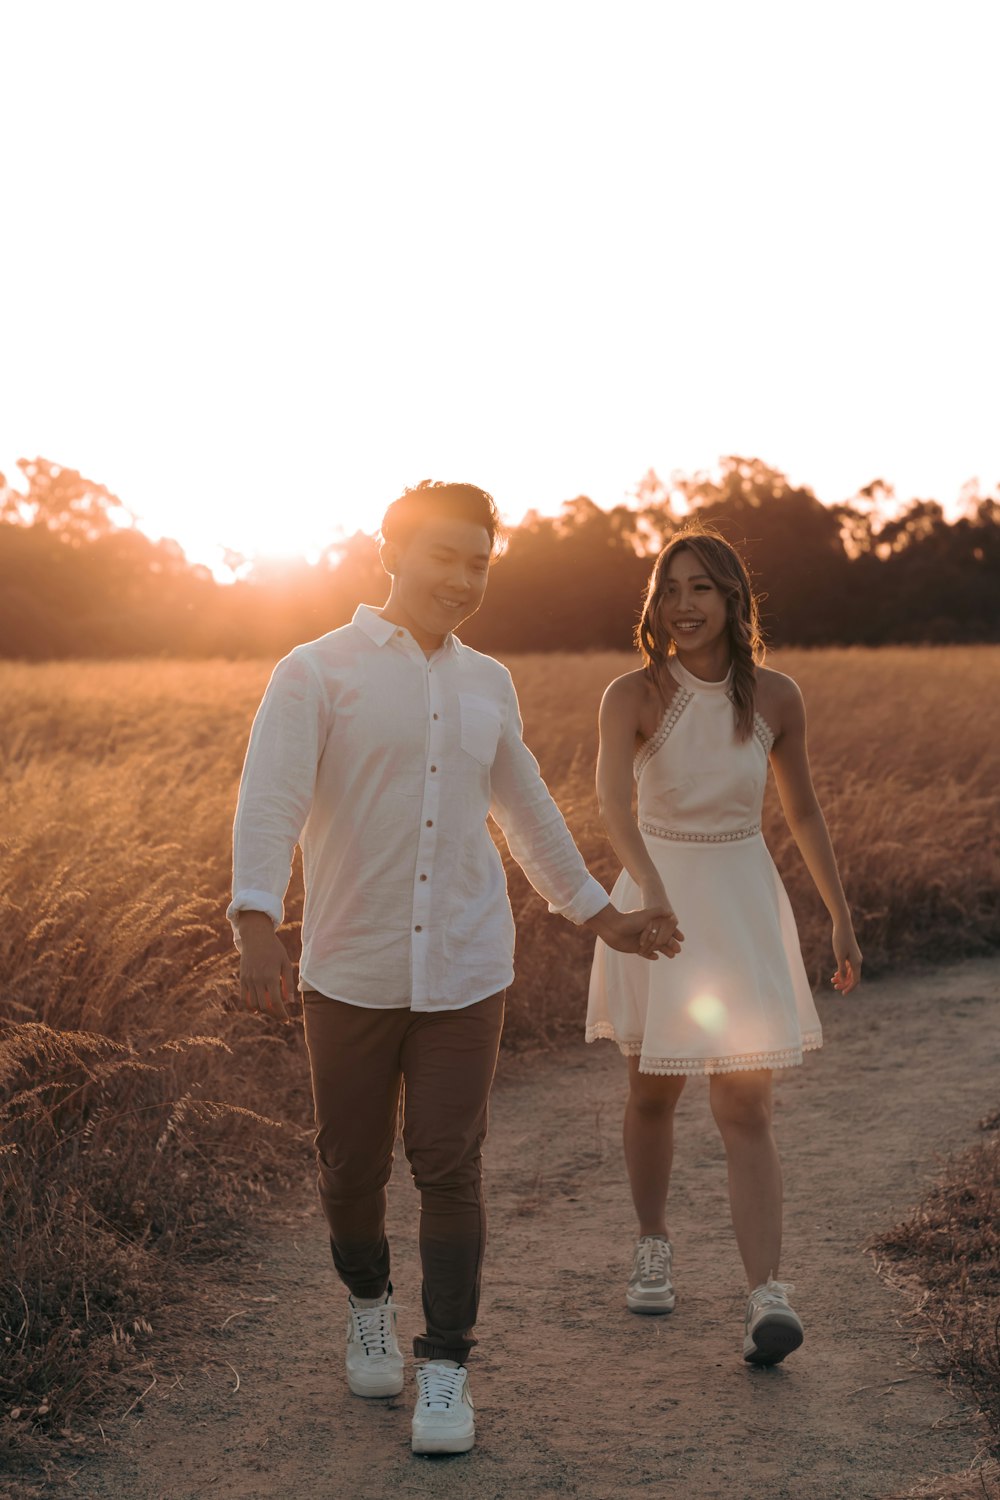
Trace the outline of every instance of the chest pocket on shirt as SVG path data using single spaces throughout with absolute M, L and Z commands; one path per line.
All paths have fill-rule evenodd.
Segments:
M 461 724 L 461 748 L 484 765 L 492 765 L 502 725 L 500 706 L 490 699 L 475 694 L 459 693 L 459 700 Z

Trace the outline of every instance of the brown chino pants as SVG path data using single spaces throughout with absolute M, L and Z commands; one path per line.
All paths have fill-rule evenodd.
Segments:
M 416 1012 L 406 1009 L 367 1010 L 305 990 L 303 1008 L 315 1107 L 319 1194 L 328 1223 L 335 1268 L 350 1292 L 359 1297 L 379 1297 L 389 1284 L 390 1256 L 385 1232 L 386 1184 L 390 1178 L 402 1087 L 404 1148 L 421 1201 L 419 1244 L 423 1278 L 422 1299 L 427 1331 L 413 1340 L 417 1357 L 465 1359 L 473 1343 L 486 1238 L 481 1152 L 488 1124 L 488 1102 L 503 1024 L 504 992 L 456 1011 Z

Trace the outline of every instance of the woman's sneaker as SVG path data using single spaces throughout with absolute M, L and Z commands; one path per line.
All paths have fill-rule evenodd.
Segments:
M 672 1245 L 664 1236 L 648 1236 L 638 1239 L 631 1276 L 627 1290 L 627 1307 L 634 1312 L 644 1314 L 662 1314 L 671 1312 L 675 1305 L 675 1294 L 671 1279 L 672 1265 Z
M 413 1453 L 462 1453 L 471 1450 L 475 1440 L 474 1408 L 465 1367 L 452 1360 L 429 1360 L 416 1370 L 418 1397 L 412 1421 L 411 1445 Z
M 391 1291 L 387 1291 L 384 1298 L 373 1304 L 362 1298 L 360 1306 L 351 1295 L 348 1299 L 348 1315 L 346 1367 L 349 1388 L 355 1394 L 365 1397 L 380 1397 L 398 1395 L 404 1387 L 403 1358 L 397 1341 L 396 1328 L 397 1309 L 392 1300 Z
M 789 1304 L 788 1297 L 795 1290 L 791 1284 L 782 1283 L 769 1278 L 767 1282 L 757 1287 L 750 1295 L 747 1306 L 743 1350 L 744 1360 L 755 1365 L 771 1365 L 779 1362 L 802 1344 L 804 1335 L 801 1320 Z

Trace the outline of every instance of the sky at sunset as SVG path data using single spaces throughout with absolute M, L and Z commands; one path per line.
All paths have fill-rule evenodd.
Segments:
M 988 490 L 1000 482 L 1000 289 L 996 65 L 1000 12 L 993 0 L 689 3 L 439 3 L 174 2 L 167 6 L 38 0 L 1 11 L 0 469 L 12 479 L 17 458 L 45 455 L 111 487 L 152 535 L 174 535 L 196 560 L 212 561 L 220 543 L 249 553 L 319 548 L 343 531 L 374 528 L 387 499 L 426 475 L 469 479 L 492 490 L 509 520 L 584 492 L 605 506 L 622 501 L 645 471 L 710 469 L 722 453 L 759 456 L 834 502 L 881 475 L 904 497 L 935 497 L 950 505 L 973 476 Z

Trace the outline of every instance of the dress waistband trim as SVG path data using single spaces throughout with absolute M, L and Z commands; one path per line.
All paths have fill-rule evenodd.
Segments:
M 761 831 L 761 824 L 757 822 L 742 829 L 723 832 L 709 833 L 672 829 L 640 819 L 639 826 L 641 831 L 656 837 L 676 841 L 689 842 L 722 843 L 740 841 L 758 835 Z

